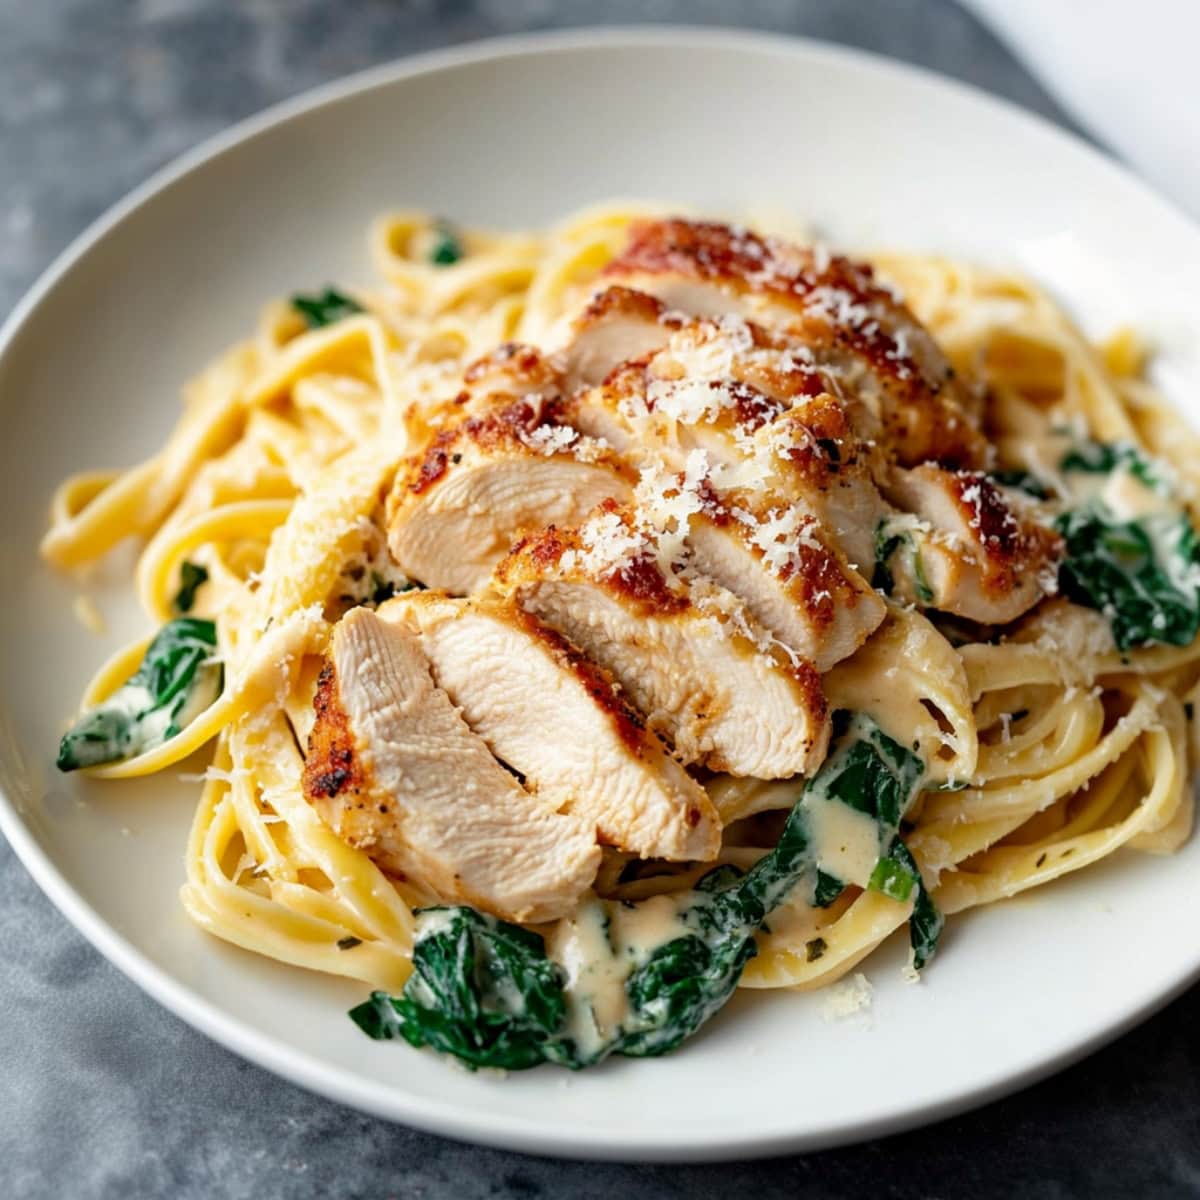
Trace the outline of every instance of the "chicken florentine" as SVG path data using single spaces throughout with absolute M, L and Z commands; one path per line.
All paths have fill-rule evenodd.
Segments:
M 713 223 L 666 220 L 639 223 L 558 346 L 506 344 L 468 369 L 452 402 L 422 418 L 425 432 L 395 476 L 386 505 L 387 543 L 401 571 L 427 589 L 384 604 L 379 616 L 427 666 L 432 687 L 459 715 L 458 737 L 487 748 L 514 795 L 543 805 L 542 835 L 576 849 L 563 857 L 565 887 L 583 825 L 592 841 L 647 860 L 712 862 L 721 844 L 721 823 L 704 787 L 713 774 L 767 780 L 811 777 L 826 758 L 832 723 L 820 676 L 856 652 L 884 621 L 889 600 L 977 621 L 1010 622 L 1052 589 L 1061 542 L 1031 503 L 990 483 L 977 392 L 959 381 L 929 334 L 865 266 Z M 388 868 L 405 869 L 402 796 L 385 822 L 377 810 L 357 836 Z M 354 821 L 317 788 L 334 705 L 326 689 L 310 745 L 307 791 L 348 832 Z M 353 731 L 369 752 L 372 725 L 360 718 Z M 485 897 L 480 906 L 500 914 L 514 905 Z M 334 650 L 345 658 L 348 633 L 340 628 Z

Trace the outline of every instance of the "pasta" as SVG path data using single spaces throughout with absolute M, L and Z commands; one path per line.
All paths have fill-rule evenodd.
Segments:
M 987 439 L 987 471 L 1009 512 L 1051 513 L 1069 555 L 1027 608 L 1009 620 L 977 620 L 931 602 L 930 573 L 942 542 L 897 499 L 900 516 L 873 526 L 874 564 L 852 553 L 881 616 L 851 651 L 820 667 L 815 729 L 829 712 L 853 714 L 854 745 L 837 717 L 829 757 L 816 733 L 806 769 L 764 779 L 699 749 L 678 789 L 699 787 L 719 838 L 711 855 L 658 855 L 609 841 L 592 864 L 588 894 L 641 913 L 621 944 L 635 968 L 697 927 L 672 898 L 701 897 L 719 865 L 759 880 L 781 863 L 790 812 L 810 779 L 809 837 L 816 890 L 794 887 L 742 933 L 731 986 L 820 988 L 843 976 L 910 920 L 916 966 L 930 956 L 940 918 L 1041 886 L 1126 848 L 1158 854 L 1176 850 L 1191 833 L 1200 647 L 1187 603 L 1199 604 L 1192 526 L 1200 460 L 1195 437 L 1142 379 L 1145 350 L 1129 330 L 1095 348 L 1035 286 L 1011 274 L 890 252 L 871 261 L 936 340 L 962 386 L 969 423 Z M 312 795 L 336 795 L 343 782 L 311 784 L 333 633 L 349 612 L 370 611 L 424 578 L 398 566 L 388 548 L 396 474 L 444 437 L 470 366 L 506 343 L 559 348 L 638 222 L 664 215 L 640 205 L 611 204 L 573 215 L 546 233 L 499 234 L 457 229 L 419 212 L 385 214 L 369 231 L 378 284 L 270 305 L 255 335 L 225 354 L 186 389 L 183 415 L 160 452 L 125 472 L 81 472 L 57 489 L 42 555 L 66 570 L 97 560 L 127 537 L 144 543 L 133 582 L 153 628 L 194 619 L 193 640 L 171 645 L 172 708 L 159 700 L 149 637 L 120 651 L 102 667 L 82 698 L 83 715 L 108 709 L 59 759 L 101 778 L 124 779 L 169 769 L 209 742 L 214 748 L 187 846 L 183 906 L 200 927 L 247 950 L 396 993 L 409 981 L 420 908 L 459 901 L 380 855 L 376 838 L 343 837 Z M 1097 538 L 1096 511 L 1147 531 L 1149 562 L 1163 567 L 1165 601 L 1142 594 L 1136 613 L 1119 605 L 1084 571 Z M 910 759 L 916 772 L 894 821 L 818 794 L 833 759 L 872 745 L 900 787 Z M 687 471 L 710 460 L 691 450 L 679 486 L 648 495 L 646 470 L 628 485 L 643 506 L 664 508 L 659 538 L 690 536 Z M 569 1013 L 576 1059 L 543 1050 L 493 1060 L 510 1067 L 602 1056 L 604 994 L 591 991 L 587 1033 Z M 774 508 L 755 525 L 757 562 L 806 537 Z M 557 921 L 520 921 L 545 935 L 547 947 L 587 944 L 585 907 Z M 661 436 L 683 452 L 699 417 L 661 402 L 656 420 L 676 422 Z M 213 695 L 197 701 L 180 663 L 216 679 Z M 641 1030 L 620 1052 L 657 1053 L 670 1046 Z M 845 305 L 837 318 L 869 339 L 861 318 Z M 606 464 L 607 444 L 597 437 L 587 467 Z M 677 295 L 657 319 L 680 328 Z M 1140 492 L 1125 510 L 1110 481 Z M 606 1028 L 630 1021 L 619 1003 Z M 112 751 L 119 716 L 123 751 Z

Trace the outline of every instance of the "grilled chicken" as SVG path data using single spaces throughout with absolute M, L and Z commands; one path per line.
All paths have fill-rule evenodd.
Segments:
M 565 409 L 572 423 L 642 461 L 643 475 L 636 497 L 653 524 L 701 464 L 703 493 L 681 520 L 666 517 L 671 532 L 685 536 L 694 566 L 743 598 L 750 612 L 786 646 L 823 670 L 856 648 L 883 618 L 884 606 L 865 581 L 832 551 L 817 534 L 813 512 L 828 520 L 833 509 L 848 529 L 868 531 L 853 547 L 869 558 L 873 548 L 870 533 L 882 502 L 868 477 L 852 481 L 834 477 L 839 469 L 850 471 L 856 444 L 839 401 L 821 390 L 823 383 L 808 365 L 758 329 L 741 320 L 687 322 L 664 315 L 658 303 L 623 289 L 608 289 L 591 307 L 574 342 L 607 322 L 622 330 L 640 320 L 662 344 L 638 361 L 620 364 L 604 359 L 595 370 L 608 372 L 604 384 L 575 393 Z M 869 512 L 841 513 L 853 482 L 867 493 Z M 804 469 L 817 443 L 824 470 Z M 656 467 L 681 475 L 677 486 Z
M 560 352 L 569 378 L 596 385 L 588 390 L 568 388 L 567 415 L 580 429 L 605 439 L 622 453 L 653 445 L 665 449 L 706 449 L 716 462 L 737 462 L 751 433 L 791 405 L 793 397 L 821 390 L 822 379 L 794 356 L 792 348 L 739 318 L 692 320 L 670 315 L 653 298 L 619 287 L 600 294 L 576 327 L 575 339 Z M 643 351 L 640 355 L 617 358 L 627 350 Z
M 548 529 L 523 540 L 496 570 L 496 587 L 571 641 L 614 676 L 653 729 L 669 740 L 683 760 L 738 775 L 777 779 L 811 771 L 822 760 L 828 743 L 829 720 L 817 673 L 807 661 L 791 664 L 733 594 L 701 576 L 690 582 L 660 567 L 654 538 L 636 524 L 629 510 L 605 503 L 577 530 Z
M 757 432 L 740 474 L 744 485 L 724 488 L 721 499 L 732 512 L 762 512 L 769 496 L 784 499 L 816 520 L 824 537 L 858 569 L 846 576 L 849 587 L 864 575 L 905 601 L 985 623 L 1003 623 L 1015 618 L 1054 589 L 1059 538 L 1030 515 L 1022 514 L 979 472 L 945 470 L 929 463 L 908 471 L 890 465 L 879 471 L 884 481 L 882 494 L 859 450 L 835 399 L 823 394 L 791 409 Z M 756 615 L 791 645 L 777 618 L 756 609 Z M 749 600 L 746 582 L 736 587 Z M 690 542 L 697 543 L 695 524 Z
M 654 295 L 669 309 L 712 318 L 733 312 L 795 339 L 810 352 L 816 365 L 839 380 L 843 392 L 859 397 L 871 412 L 891 456 L 905 466 L 931 460 L 954 466 L 982 466 L 986 443 L 977 425 L 978 400 L 956 382 L 951 369 L 930 335 L 902 303 L 876 281 L 869 266 L 721 224 L 669 219 L 635 223 L 627 249 L 605 269 L 605 281 Z
M 419 632 L 437 683 L 446 691 L 467 722 L 497 757 L 523 776 L 526 787 L 553 810 L 570 812 L 596 829 L 602 841 L 647 858 L 708 861 L 715 857 L 720 843 L 720 821 L 706 793 L 667 752 L 641 719 L 621 698 L 608 674 L 588 661 L 562 637 L 513 604 L 491 600 L 456 600 L 428 592 L 395 598 L 380 609 L 382 619 L 406 621 Z
M 535 402 L 560 394 L 562 381 L 560 374 L 534 347 L 514 342 L 506 342 L 470 365 L 464 373 L 462 390 L 455 399 L 456 407 L 472 411 L 478 407 L 487 408 L 503 402 L 529 397 Z
M 888 495 L 917 518 L 906 534 L 904 525 L 893 522 L 882 531 L 884 541 L 889 533 L 913 539 L 913 558 L 920 570 L 907 573 L 900 591 L 903 596 L 981 623 L 1002 624 L 1015 619 L 1056 588 L 1057 564 L 1062 552 L 1061 540 L 1049 527 L 1019 513 L 984 474 L 966 471 L 951 472 L 929 464 L 896 473 Z
M 520 533 L 553 522 L 577 522 L 603 498 L 629 496 L 631 487 L 621 465 L 609 451 L 552 418 L 552 405 L 531 396 L 522 398 L 492 397 L 482 411 L 463 416 L 437 434 L 422 455 L 410 460 L 398 474 L 387 503 L 389 549 L 405 573 L 429 586 L 464 595 L 484 587 L 493 568 Z
M 668 314 L 660 302 L 649 295 L 613 286 L 596 295 L 574 324 L 572 340 L 559 353 L 565 377 L 564 395 L 570 396 L 581 388 L 599 384 L 619 365 L 639 359 L 663 346 L 680 322 Z
M 816 522 L 797 507 L 782 505 L 758 512 L 714 507 L 692 519 L 687 539 L 693 561 L 704 574 L 740 597 L 751 614 L 785 646 L 807 660 L 821 673 L 854 652 L 884 619 L 887 607 L 877 593 L 821 540 Z
M 575 815 L 557 813 L 543 799 L 529 794 L 493 757 L 483 740 L 470 730 L 444 691 L 435 685 L 417 637 L 402 625 L 384 623 L 372 611 L 353 609 L 335 628 L 328 662 L 320 677 L 304 775 L 305 795 L 340 838 L 364 850 L 390 874 L 419 882 L 445 901 L 469 903 L 504 918 L 523 921 L 548 921 L 569 912 L 592 882 L 601 857 L 590 825 Z

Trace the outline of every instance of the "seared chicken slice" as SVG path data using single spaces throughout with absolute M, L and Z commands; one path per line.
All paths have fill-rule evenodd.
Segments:
M 680 324 L 679 319 L 668 314 L 662 304 L 651 296 L 624 288 L 612 287 L 596 295 L 573 326 L 573 337 L 555 358 L 561 362 L 565 379 L 564 394 L 570 396 L 580 388 L 600 384 L 618 365 L 639 359 L 666 344 L 673 329 Z
M 885 551 L 890 538 L 895 542 L 885 568 L 907 552 L 916 568 L 895 579 L 901 596 L 985 624 L 1006 624 L 1057 589 L 1057 565 L 1063 549 L 1058 534 L 1029 515 L 1020 513 L 983 473 L 964 471 L 952 472 L 927 464 L 908 471 L 896 471 L 888 496 L 914 516 L 887 523 L 877 537 Z
M 500 398 L 512 400 L 530 397 L 534 402 L 560 394 L 562 387 L 561 375 L 534 347 L 514 342 L 506 342 L 468 366 L 463 377 L 463 389 L 455 399 L 455 406 L 472 410 L 478 407 L 489 408 Z
M 978 399 L 955 381 L 952 370 L 929 333 L 894 295 L 877 283 L 869 266 L 719 223 L 667 219 L 642 221 L 632 226 L 629 247 L 604 270 L 609 282 L 652 294 L 670 309 L 707 317 L 735 313 L 793 338 L 807 349 L 817 366 L 841 380 L 844 392 L 861 398 L 870 410 L 891 456 L 907 466 L 930 460 L 958 466 L 982 466 L 987 444 L 978 427 Z
M 383 620 L 404 620 L 419 632 L 435 678 L 494 754 L 524 777 L 525 786 L 552 809 L 569 812 L 596 828 L 602 841 L 646 858 L 710 861 L 719 850 L 721 822 L 709 798 L 621 698 L 610 677 L 556 633 L 510 602 L 478 599 L 452 599 L 429 592 L 399 597 L 379 609 Z
M 592 305 L 601 315 L 582 324 L 575 340 L 561 352 L 567 362 L 613 326 L 624 332 L 631 326 L 644 330 L 641 340 L 626 333 L 617 349 L 581 380 L 596 387 L 569 390 L 564 412 L 579 427 L 624 452 L 651 445 L 667 450 L 702 447 L 718 462 L 736 463 L 744 453 L 747 438 L 763 424 L 788 408 L 795 399 L 823 390 L 824 381 L 786 345 L 769 338 L 764 331 L 738 318 L 686 321 L 677 316 L 653 316 L 662 306 L 648 297 L 616 287 L 600 295 Z M 615 356 L 634 345 L 651 347 L 642 356 L 619 359 Z M 606 338 L 602 345 L 611 349 L 617 338 Z
M 812 771 L 823 760 L 829 737 L 828 713 L 817 673 L 805 660 L 792 664 L 732 593 L 701 576 L 689 582 L 659 566 L 654 536 L 636 526 L 630 512 L 606 502 L 577 530 L 548 529 L 523 540 L 496 570 L 496 587 L 570 640 L 613 675 L 652 728 L 669 740 L 684 761 L 737 775 L 776 779 Z
M 700 571 L 741 598 L 749 612 L 786 647 L 808 660 L 821 674 L 855 651 L 884 619 L 887 606 L 866 581 L 823 542 L 816 522 L 797 506 L 779 505 L 755 512 L 715 506 L 691 519 L 687 541 L 693 562 Z
M 795 493 L 814 492 L 810 506 L 826 517 L 849 482 L 834 478 L 840 468 L 850 472 L 857 445 L 839 402 L 821 390 L 824 382 L 806 365 L 748 323 L 735 319 L 653 327 L 666 342 L 643 360 L 612 367 L 604 384 L 576 394 L 566 407 L 574 424 L 602 436 L 630 455 L 643 451 L 643 474 L 637 493 L 641 518 L 686 540 L 694 566 L 745 600 L 748 610 L 785 646 L 824 670 L 856 648 L 884 618 L 885 606 L 862 578 L 819 538 L 814 518 L 790 499 Z M 868 556 L 880 499 L 868 477 L 858 472 L 870 503 L 861 548 Z M 643 296 L 609 293 L 603 310 L 648 308 Z M 783 427 L 774 424 L 791 413 L 791 404 L 802 404 L 802 417 Z M 808 461 L 817 447 L 823 468 L 818 473 Z M 775 443 L 758 439 L 762 430 L 776 433 Z M 665 478 L 658 464 L 678 473 L 678 479 Z M 782 487 L 773 491 L 765 485 L 776 475 Z M 698 494 L 676 501 L 690 485 Z M 831 478 L 835 485 L 832 505 L 828 503 Z M 784 469 L 774 459 L 782 453 Z
M 484 741 L 471 731 L 444 691 L 436 686 L 415 634 L 403 626 L 383 622 L 370 610 L 358 608 L 346 615 L 335 628 L 327 666 L 320 677 L 304 775 L 304 794 L 340 838 L 364 850 L 390 874 L 419 882 L 445 901 L 472 904 L 506 919 L 535 922 L 555 919 L 570 911 L 593 880 L 601 858 L 591 826 L 574 815 L 557 813 L 539 797 L 532 796 L 493 758 Z
M 632 490 L 622 463 L 609 451 L 572 427 L 552 420 L 553 404 L 529 398 L 493 397 L 483 411 L 464 416 L 437 434 L 421 456 L 411 459 L 398 473 L 387 503 L 388 545 L 404 573 L 430 586 L 465 595 L 485 586 L 492 570 L 521 533 L 550 523 L 578 521 L 604 497 L 627 497 Z

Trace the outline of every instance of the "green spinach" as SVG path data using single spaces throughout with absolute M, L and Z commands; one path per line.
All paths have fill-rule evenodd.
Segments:
M 1154 642 L 1189 646 L 1200 630 L 1200 545 L 1187 513 L 1153 513 L 1134 520 L 1119 520 L 1105 504 L 1094 500 L 1057 518 L 1056 528 L 1064 540 L 1066 553 L 1059 572 L 1060 588 L 1072 601 L 1101 611 L 1108 618 L 1116 646 L 1123 651 Z
M 1054 526 L 1064 539 L 1065 555 L 1059 573 L 1060 590 L 1075 602 L 1099 610 L 1107 617 L 1118 649 L 1122 651 L 1152 643 L 1189 645 L 1200 630 L 1200 546 L 1189 516 L 1179 505 L 1168 505 L 1132 518 L 1119 515 L 1102 495 L 1093 495 L 1058 517 Z M 1124 470 L 1152 492 L 1169 499 L 1173 496 L 1168 470 L 1130 443 L 1103 443 L 1085 440 L 1078 442 L 1058 463 L 1064 475 L 1075 473 L 1107 475 Z
M 1064 473 L 1079 472 L 1083 473 L 1108 475 L 1120 468 L 1125 468 L 1150 490 L 1166 494 L 1169 489 L 1168 481 L 1161 469 L 1135 446 L 1128 442 L 1105 443 L 1081 439 L 1061 460 L 1058 468 Z
M 935 597 L 927 578 L 921 553 L 910 530 L 893 531 L 891 518 L 883 518 L 876 525 L 874 536 L 875 563 L 872 578 L 872 586 L 887 596 L 893 595 L 897 583 L 891 564 L 893 556 L 903 548 L 908 552 L 911 562 L 913 588 L 918 602 L 929 605 Z
M 209 572 L 204 566 L 185 560 L 181 565 L 180 587 L 173 601 L 173 610 L 178 613 L 185 614 L 191 611 L 194 604 L 197 591 L 209 579 Z
M 596 1045 L 584 1046 L 570 1033 L 572 1004 L 586 1004 L 586 997 L 573 995 L 564 970 L 547 955 L 544 940 L 535 933 L 465 907 L 439 907 L 418 912 L 412 976 L 400 997 L 377 991 L 349 1014 L 364 1032 L 376 1039 L 398 1038 L 453 1055 L 471 1067 L 525 1068 L 547 1061 L 578 1070 L 614 1054 L 638 1057 L 666 1054 L 691 1035 L 728 1001 L 756 948 L 754 937 L 768 915 L 804 880 L 814 903 L 830 903 L 843 884 L 817 869 L 804 800 L 808 791 L 848 801 L 877 817 L 889 834 L 898 868 L 911 871 L 919 889 L 913 920 L 914 956 L 920 967 L 929 960 L 937 933 L 928 919 L 933 909 L 912 859 L 894 833 L 924 774 L 920 759 L 887 737 L 867 718 L 859 716 L 841 721 L 846 745 L 830 756 L 789 813 L 776 847 L 744 874 L 729 865 L 710 870 L 679 902 L 678 921 L 685 931 L 640 954 L 625 980 L 626 1013 L 620 1025 Z M 606 932 L 620 918 L 622 904 L 604 904 Z M 809 961 L 825 950 L 808 944 Z M 874 794 L 864 798 L 857 789 L 871 789 Z
M 809 794 L 840 802 L 873 818 L 878 828 L 880 853 L 867 886 L 899 902 L 906 902 L 917 892 L 909 926 L 914 965 L 920 971 L 933 956 L 943 919 L 926 888 L 918 867 L 899 835 L 901 823 L 924 778 L 925 766 L 918 755 L 885 734 L 875 722 L 863 715 L 842 713 L 835 714 L 841 748 L 834 751 L 812 782 Z M 824 894 L 834 898 L 843 883 L 825 872 Z M 820 904 L 820 890 L 815 901 Z
M 166 623 L 149 645 L 136 673 L 103 702 L 82 715 L 61 740 L 56 763 L 63 772 L 131 758 L 172 738 L 215 700 L 221 689 L 223 667 L 214 660 L 216 633 L 214 622 L 184 616 Z
M 312 295 L 297 294 L 292 296 L 291 305 L 305 320 L 310 329 L 324 327 L 363 311 L 362 307 L 350 297 L 332 287 L 326 287 L 323 292 Z
M 1022 491 L 1029 495 L 1042 500 L 1048 499 L 1050 494 L 1046 485 L 1035 475 L 1031 472 L 1019 469 L 1007 469 L 990 472 L 989 478 L 998 485 Z
M 429 253 L 429 260 L 432 264 L 440 266 L 452 265 L 464 258 L 464 248 L 453 226 L 446 222 L 439 222 L 434 231 L 434 238 Z

